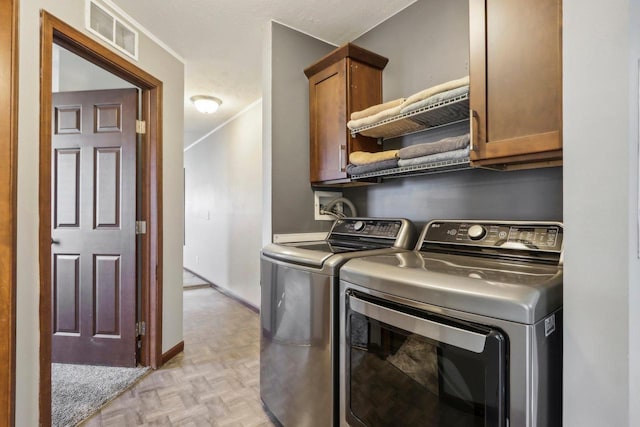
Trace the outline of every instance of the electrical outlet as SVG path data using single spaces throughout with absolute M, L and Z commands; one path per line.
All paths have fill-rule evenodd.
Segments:
M 315 220 L 327 220 L 332 221 L 336 219 L 334 216 L 327 214 L 322 214 L 321 212 L 328 203 L 334 199 L 342 196 L 342 192 L 314 191 L 314 216 Z M 338 203 L 333 210 L 337 212 L 342 212 L 342 203 Z

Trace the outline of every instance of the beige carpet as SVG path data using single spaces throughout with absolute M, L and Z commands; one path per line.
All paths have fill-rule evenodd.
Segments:
M 75 426 L 82 420 L 95 412 L 111 399 L 123 392 L 145 374 L 149 369 L 148 367 L 132 368 L 123 368 L 99 366 L 64 364 L 52 363 L 52 427 L 59 427 Z

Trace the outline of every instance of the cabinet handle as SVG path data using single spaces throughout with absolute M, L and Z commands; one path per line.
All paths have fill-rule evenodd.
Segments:
M 475 140 L 478 134 L 478 113 L 474 110 L 470 109 L 471 124 L 470 125 L 470 151 L 477 151 L 478 145 Z
M 340 145 L 339 156 L 339 171 L 341 172 L 345 172 L 346 170 L 346 165 L 344 161 L 346 157 L 346 145 Z

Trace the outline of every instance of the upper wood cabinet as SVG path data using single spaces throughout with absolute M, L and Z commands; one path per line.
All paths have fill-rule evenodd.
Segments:
M 562 153 L 562 61 L 561 25 L 562 19 L 561 0 L 470 0 L 470 99 L 472 146 L 471 159 L 474 166 L 492 167 L 508 169 L 561 165 Z
M 354 151 L 366 151 L 373 152 L 381 150 L 377 140 L 359 135 L 351 137 L 346 125 L 352 112 L 363 110 L 371 106 L 382 102 L 382 70 L 386 66 L 388 59 L 352 44 L 347 44 L 332 52 L 304 70 L 309 80 L 310 173 L 310 183 L 315 184 L 342 184 L 350 182 L 346 170 L 349 154 Z

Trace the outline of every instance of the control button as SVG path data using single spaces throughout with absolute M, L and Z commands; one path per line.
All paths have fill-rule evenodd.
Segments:
M 354 224 L 354 230 L 356 231 L 360 231 L 365 227 L 365 223 L 362 221 L 356 221 Z
M 475 224 L 468 228 L 468 235 L 471 240 L 479 240 L 486 236 L 486 230 L 483 226 L 476 224 Z

